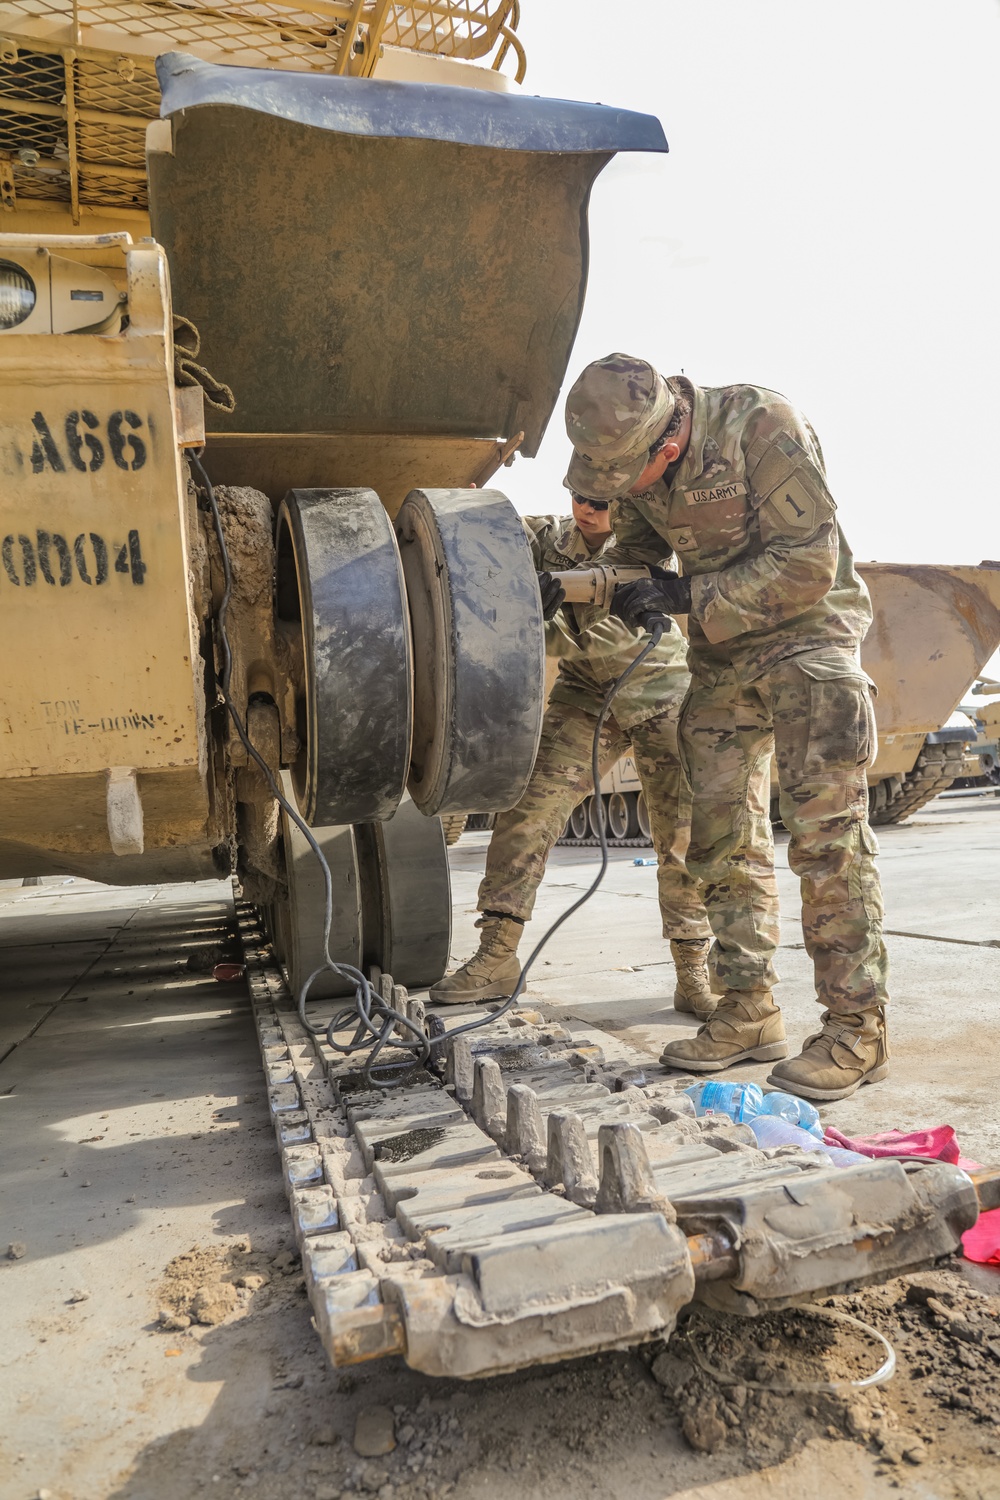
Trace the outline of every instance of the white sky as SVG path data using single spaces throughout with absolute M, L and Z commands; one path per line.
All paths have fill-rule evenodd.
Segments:
M 590 208 L 591 262 L 588 297 L 566 384 L 591 359 L 618 348 L 647 357 L 666 374 L 682 370 L 704 386 L 748 381 L 781 391 L 806 413 L 819 434 L 846 535 L 859 560 L 975 563 L 1000 556 L 997 483 L 988 455 L 1000 406 L 1000 346 L 997 310 L 997 184 L 1000 147 L 1000 0 L 606 0 L 523 0 L 520 33 L 529 54 L 525 91 L 625 106 L 660 116 L 671 148 L 667 156 L 620 156 L 598 177 Z M 519 460 L 495 480 L 522 513 L 569 509 L 561 482 L 567 458 L 561 397 L 537 460 Z

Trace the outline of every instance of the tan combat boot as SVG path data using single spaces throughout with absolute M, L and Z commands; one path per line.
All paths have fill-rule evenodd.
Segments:
M 489 999 L 506 998 L 512 993 L 521 972 L 521 966 L 516 956 L 516 951 L 524 930 L 524 924 L 513 918 L 482 915 L 475 925 L 483 930 L 479 949 L 468 962 L 430 988 L 429 999 L 434 1004 L 469 1004 Z
M 707 960 L 712 940 L 670 940 L 670 948 L 675 967 L 677 981 L 673 999 L 673 1006 L 676 1012 L 693 1014 L 699 1021 L 705 1021 L 714 1013 L 719 999 L 710 989 Z
M 869 1010 L 836 1015 L 827 1010 L 822 1015 L 822 1031 L 807 1038 L 799 1055 L 779 1064 L 766 1080 L 778 1088 L 811 1100 L 832 1101 L 850 1096 L 863 1084 L 875 1083 L 887 1077 L 889 1052 L 884 1012 L 880 1007 Z
M 770 1061 L 785 1057 L 788 1051 L 781 1013 L 769 990 L 743 991 L 728 990 L 718 1002 L 715 1012 L 694 1037 L 669 1043 L 659 1059 L 666 1067 L 689 1072 L 715 1072 L 743 1060 Z

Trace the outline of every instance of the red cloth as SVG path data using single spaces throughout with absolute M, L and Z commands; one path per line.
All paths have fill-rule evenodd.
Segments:
M 825 1139 L 828 1143 L 872 1157 L 908 1155 L 933 1158 L 959 1165 L 960 1154 L 955 1132 L 951 1126 L 943 1125 L 927 1130 L 910 1132 L 890 1131 L 854 1139 L 848 1138 L 831 1126 L 825 1130 Z
M 898 1156 L 921 1156 L 944 1161 L 966 1170 L 973 1170 L 981 1164 L 962 1158 L 954 1129 L 946 1124 L 926 1130 L 910 1132 L 889 1131 L 865 1137 L 849 1138 L 831 1126 L 825 1130 L 826 1143 L 873 1157 Z M 963 1255 L 972 1261 L 1000 1267 L 1000 1209 L 982 1213 L 977 1222 L 962 1238 Z
M 1000 1268 L 1000 1209 L 983 1212 L 975 1225 L 962 1236 L 963 1256 L 971 1261 Z

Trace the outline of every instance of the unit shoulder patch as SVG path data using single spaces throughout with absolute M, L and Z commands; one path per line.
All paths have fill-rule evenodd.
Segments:
M 829 496 L 824 493 L 818 493 L 807 487 L 798 473 L 794 473 L 772 491 L 764 506 L 765 513 L 769 513 L 770 529 L 776 533 L 797 532 L 807 536 L 832 516 L 835 508 Z

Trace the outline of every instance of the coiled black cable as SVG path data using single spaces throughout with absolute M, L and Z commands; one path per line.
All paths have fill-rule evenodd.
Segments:
M 591 768 L 594 792 L 599 808 L 598 825 L 601 860 L 599 869 L 590 887 L 553 922 L 531 952 L 523 966 L 513 992 L 500 1007 L 490 1012 L 488 1016 L 449 1030 L 445 1038 L 435 1038 L 435 1046 L 487 1024 L 492 1024 L 510 1010 L 523 993 L 529 971 L 555 932 L 595 894 L 606 874 L 609 858 L 604 808 L 600 790 L 600 738 L 612 703 L 619 690 L 659 643 L 664 631 L 670 627 L 669 618 L 658 614 L 649 620 L 650 639 L 629 665 L 611 685 L 603 700 L 596 724 L 592 743 Z
M 231 563 L 215 491 L 201 461 L 202 449 L 189 454 L 211 513 L 223 567 L 224 591 L 217 618 L 219 643 L 222 662 L 216 685 L 244 749 L 260 769 L 273 796 L 302 833 L 320 867 L 324 885 L 323 962 L 304 980 L 295 999 L 300 1021 L 310 1035 L 324 1035 L 331 1048 L 347 1055 L 368 1048 L 363 1070 L 366 1081 L 375 1087 L 388 1087 L 430 1060 L 430 1041 L 417 1025 L 375 993 L 367 977 L 354 966 L 332 960 L 329 949 L 332 924 L 333 881 L 328 863 L 308 824 L 284 795 L 270 767 L 249 738 L 231 694 L 232 653 L 226 626 L 233 584 Z M 355 986 L 354 1007 L 335 1013 L 327 1024 L 314 1024 L 305 1013 L 309 989 L 323 972 L 333 972 Z M 397 1027 L 413 1034 L 414 1043 L 401 1043 L 412 1054 L 400 1072 L 400 1064 L 389 1065 L 401 1078 L 380 1079 L 372 1071 L 379 1055 Z M 353 1022 L 356 1031 L 349 1042 L 339 1042 L 336 1035 Z

